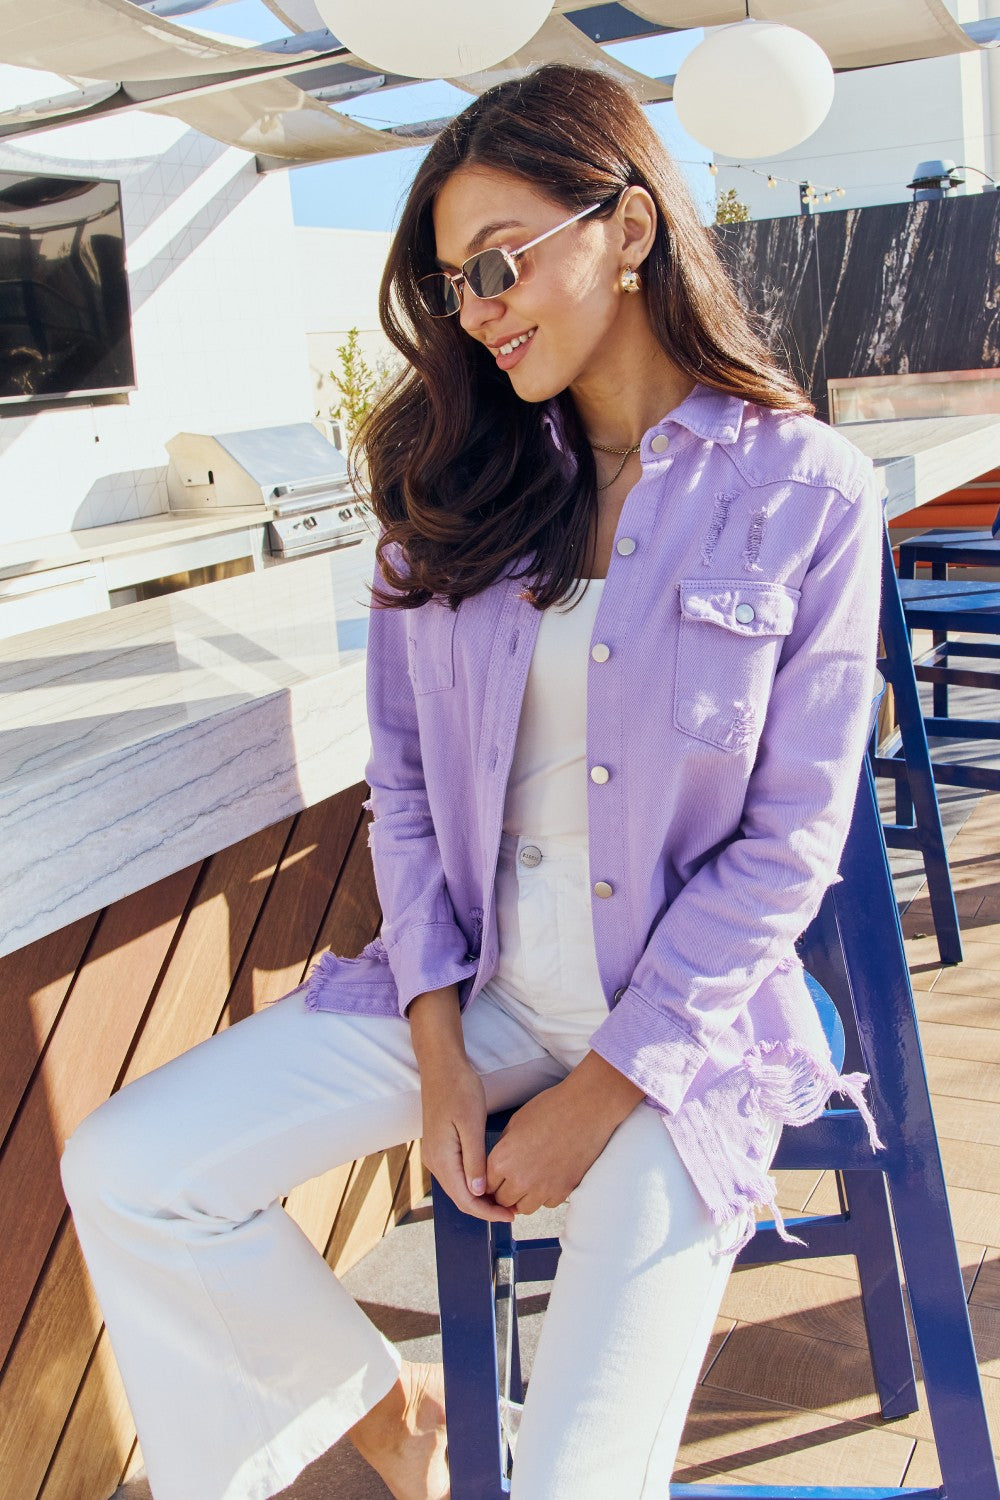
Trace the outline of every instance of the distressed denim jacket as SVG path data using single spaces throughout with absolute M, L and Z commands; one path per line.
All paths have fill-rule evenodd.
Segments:
M 587 685 L 587 762 L 608 768 L 607 781 L 586 783 L 595 946 L 609 1014 L 590 1038 L 592 1048 L 637 1084 L 663 1120 L 715 1220 L 747 1238 L 756 1206 L 775 1203 L 765 1157 L 774 1119 L 799 1124 L 816 1117 L 838 1087 L 862 1106 L 859 1078 L 838 1079 L 793 947 L 837 873 L 867 737 L 875 671 L 880 582 L 881 507 L 871 464 L 842 435 L 809 417 L 775 412 L 699 386 L 641 439 L 642 475 L 624 501 L 593 633 Z M 306 982 L 310 1008 L 398 1017 L 421 992 L 456 982 L 464 1009 L 497 971 L 494 885 L 506 786 L 540 613 L 522 597 L 523 583 L 506 577 L 453 611 L 435 600 L 411 611 L 372 609 L 368 653 L 370 840 L 383 918 L 381 934 L 356 960 L 325 954 Z

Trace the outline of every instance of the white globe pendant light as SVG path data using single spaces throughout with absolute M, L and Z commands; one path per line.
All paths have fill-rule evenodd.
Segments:
M 380 71 L 418 78 L 450 78 L 480 71 L 506 59 L 525 45 L 538 31 L 552 10 L 552 0 L 500 0 L 492 5 L 484 0 L 315 0 L 322 19 L 338 39 L 366 63 Z
M 827 116 L 834 97 L 834 73 L 825 52 L 812 38 L 789 26 L 748 20 L 713 31 L 682 63 L 674 83 L 673 100 L 681 124 L 693 138 L 713 151 L 735 158 L 769 157 L 795 147 L 813 133 Z

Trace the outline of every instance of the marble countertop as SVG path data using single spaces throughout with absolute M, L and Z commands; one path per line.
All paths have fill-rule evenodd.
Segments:
M 221 510 L 211 514 L 166 512 L 140 519 L 21 540 L 0 546 L 0 579 L 33 573 L 96 559 L 124 555 L 262 525 L 271 519 L 272 511 L 262 506 Z
M 0 873 L 0 954 L 6 953 L 360 781 L 369 747 L 364 698 L 367 590 L 374 562 L 374 543 L 364 543 L 0 641 L 0 810 L 4 855 Z
M 885 514 L 890 521 L 1000 466 L 1000 415 L 972 415 L 966 416 L 928 417 L 840 424 L 837 428 L 863 451 L 883 473 L 888 491 Z

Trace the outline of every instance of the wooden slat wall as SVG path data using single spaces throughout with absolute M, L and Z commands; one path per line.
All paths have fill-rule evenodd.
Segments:
M 361 784 L 0 961 L 0 1198 L 4 1211 L 0 1289 L 0 1500 L 104 1500 L 142 1463 L 129 1410 L 62 1192 L 58 1163 L 66 1139 L 83 1117 L 119 1087 L 296 987 L 319 951 L 357 952 L 377 931 L 379 912 L 367 842 L 366 787 Z M 377 1157 L 345 1165 L 294 1190 L 285 1205 L 336 1272 L 351 1266 L 424 1194 L 426 1182 L 417 1147 L 402 1146 Z

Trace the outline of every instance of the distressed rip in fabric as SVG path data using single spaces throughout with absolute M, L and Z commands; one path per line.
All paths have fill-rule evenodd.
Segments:
M 788 1232 L 776 1196 L 776 1183 L 764 1166 L 773 1120 L 785 1126 L 803 1126 L 820 1117 L 833 1093 L 848 1098 L 863 1118 L 873 1152 L 883 1146 L 863 1092 L 869 1076 L 860 1072 L 839 1076 L 833 1065 L 789 1042 L 762 1042 L 747 1051 L 739 1064 L 713 1084 L 702 1097 L 688 1100 L 670 1122 L 670 1134 L 695 1182 L 710 1185 L 715 1223 L 739 1225 L 728 1251 L 742 1249 L 754 1233 L 756 1213 L 762 1209 L 770 1213 L 780 1238 L 789 1243 L 806 1243 Z

